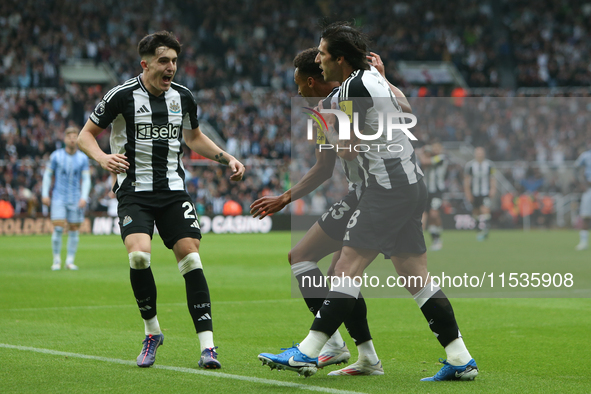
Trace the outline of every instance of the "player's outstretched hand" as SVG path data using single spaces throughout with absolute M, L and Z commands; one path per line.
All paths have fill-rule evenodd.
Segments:
M 232 170 L 233 172 L 232 177 L 231 175 L 230 180 L 234 181 L 238 181 L 242 180 L 245 171 L 245 167 L 241 162 L 234 158 L 233 158 L 229 161 L 228 165 Z
M 250 214 L 255 218 L 259 217 L 261 219 L 271 214 L 278 212 L 286 206 L 290 202 L 285 200 L 284 194 L 280 196 L 266 196 L 259 199 L 252 203 L 250 207 L 251 209 Z
M 369 53 L 371 54 L 366 56 L 370 65 L 374 66 L 378 71 L 381 75 L 385 77 L 385 67 L 381 58 L 377 53 L 371 52 Z
M 122 154 L 108 154 L 98 161 L 102 168 L 109 171 L 114 174 L 118 174 L 126 172 L 129 167 L 129 163 L 126 161 L 127 157 Z

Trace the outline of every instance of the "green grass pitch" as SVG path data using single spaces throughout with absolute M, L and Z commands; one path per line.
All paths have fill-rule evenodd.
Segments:
M 338 367 L 327 367 L 308 379 L 291 372 L 271 371 L 256 359 L 259 352 L 276 352 L 304 338 L 313 319 L 302 300 L 291 298 L 291 275 L 286 258 L 292 239 L 289 233 L 272 233 L 264 235 L 205 235 L 200 250 L 212 297 L 215 339 L 223 369 L 206 373 L 197 369 L 199 347 L 185 301 L 184 284 L 172 255 L 156 236 L 153 244 L 152 265 L 158 288 L 158 316 L 165 335 L 165 344 L 159 349 L 155 368 L 141 369 L 134 365 L 143 337 L 143 325 L 131 291 L 127 255 L 118 236 L 81 236 L 77 261 L 80 271 L 51 271 L 50 236 L 0 237 L 0 393 L 93 393 L 97 392 L 246 393 L 350 392 L 371 393 L 498 393 L 560 393 L 591 392 L 591 300 L 587 298 L 481 298 L 476 290 L 451 300 L 464 338 L 481 371 L 474 382 L 421 383 L 418 379 L 435 374 L 439 369 L 438 358 L 446 357 L 412 298 L 368 298 L 368 316 L 377 351 L 383 363 L 385 375 L 374 377 L 328 377 L 327 372 Z M 494 231 L 487 242 L 477 243 L 473 232 L 444 232 L 444 250 L 428 254 L 432 270 L 461 270 L 505 272 L 563 272 L 567 269 L 575 271 L 579 295 L 588 295 L 587 275 L 591 266 L 591 250 L 574 252 L 578 237 L 575 231 Z M 356 349 L 344 329 L 340 328 L 356 360 Z M 521 293 L 522 297 L 541 293 Z

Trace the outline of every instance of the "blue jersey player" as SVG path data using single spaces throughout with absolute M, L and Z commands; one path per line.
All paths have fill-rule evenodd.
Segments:
M 42 200 L 44 205 L 50 206 L 50 214 L 54 228 L 52 236 L 53 263 L 52 270 L 61 270 L 61 256 L 62 236 L 64 229 L 68 224 L 68 234 L 66 268 L 72 270 L 77 270 L 74 260 L 79 241 L 79 227 L 84 218 L 83 213 L 90 192 L 90 178 L 88 157 L 77 149 L 77 140 L 78 130 L 74 127 L 70 127 L 65 130 L 65 148 L 54 151 L 51 155 L 43 177 L 42 192 Z M 54 178 L 53 190 L 50 197 L 50 190 L 53 176 Z
M 583 226 L 580 232 L 580 241 L 576 248 L 578 251 L 583 250 L 588 248 L 588 232 L 591 225 L 591 149 L 588 149 L 579 156 L 575 163 L 576 176 L 580 168 L 584 168 L 584 177 L 581 181 L 585 187 L 586 191 L 583 193 L 580 206 L 580 215 L 583 221 Z

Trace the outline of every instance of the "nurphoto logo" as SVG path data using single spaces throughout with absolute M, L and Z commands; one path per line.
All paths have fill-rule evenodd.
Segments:
M 344 150 L 353 150 L 357 152 L 366 152 L 372 150 L 372 145 L 379 153 L 382 149 L 391 152 L 402 152 L 403 146 L 396 143 L 392 143 L 395 130 L 403 132 L 410 140 L 416 141 L 417 139 L 409 129 L 417 125 L 417 119 L 415 115 L 409 113 L 399 112 L 377 112 L 378 125 L 374 134 L 365 134 L 360 131 L 359 122 L 359 112 L 352 112 L 352 118 L 346 113 L 338 109 L 320 109 L 316 110 L 308 107 L 304 107 L 304 112 L 311 118 L 307 120 L 307 140 L 313 140 L 314 136 L 313 128 L 315 122 L 319 131 L 316 139 L 320 151 L 329 149 Z M 324 137 L 329 131 L 329 126 L 322 114 L 331 114 L 335 116 L 338 126 L 338 140 L 345 141 L 351 140 L 351 125 L 355 137 L 361 141 L 378 141 L 383 143 L 368 144 L 364 143 L 352 145 L 345 147 L 331 143 Z M 407 123 L 405 119 L 411 120 Z

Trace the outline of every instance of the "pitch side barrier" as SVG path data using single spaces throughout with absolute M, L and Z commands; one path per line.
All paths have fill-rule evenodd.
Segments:
M 201 230 L 203 234 L 210 233 L 220 234 L 225 233 L 267 233 L 271 231 L 284 230 L 290 230 L 290 221 L 288 215 L 279 215 L 272 217 L 267 217 L 262 220 L 256 219 L 249 216 L 228 216 L 218 215 L 216 216 L 204 216 L 200 217 Z M 27 217 L 23 218 L 0 219 L 0 236 L 24 236 L 50 234 L 53 232 L 53 226 L 49 218 L 33 218 Z M 120 234 L 118 222 L 118 218 L 106 216 L 95 216 L 91 215 L 85 219 L 80 228 L 80 234 L 86 234 L 101 235 Z

